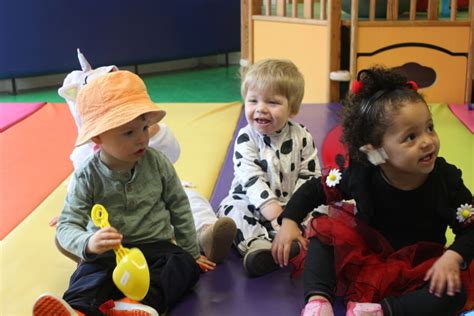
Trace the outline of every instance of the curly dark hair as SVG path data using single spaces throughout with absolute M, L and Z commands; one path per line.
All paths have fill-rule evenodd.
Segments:
M 358 78 L 362 85 L 361 90 L 356 93 L 349 93 L 343 101 L 343 133 L 341 140 L 348 148 L 350 158 L 362 162 L 367 162 L 367 156 L 358 149 L 365 144 L 372 144 L 375 148 L 379 148 L 382 143 L 384 133 L 390 125 L 393 115 L 403 106 L 408 103 L 416 103 L 421 102 L 426 103 L 422 95 L 407 85 L 407 78 L 396 70 L 377 65 L 371 68 L 359 71 Z

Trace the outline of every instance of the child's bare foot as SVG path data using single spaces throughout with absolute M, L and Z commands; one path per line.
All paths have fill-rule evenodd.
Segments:
M 222 263 L 228 255 L 235 237 L 237 229 L 234 221 L 228 217 L 221 217 L 214 224 L 202 228 L 198 235 L 199 243 L 201 248 L 208 259 L 216 263 Z

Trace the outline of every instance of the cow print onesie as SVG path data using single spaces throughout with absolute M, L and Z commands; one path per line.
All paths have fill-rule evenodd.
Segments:
M 238 229 L 236 240 L 236 245 L 243 241 L 253 237 L 270 237 L 269 232 L 272 228 L 270 222 L 266 220 L 260 212 L 261 207 L 272 201 L 277 201 L 282 207 L 286 205 L 291 196 L 301 184 L 312 177 L 321 175 L 319 161 L 313 139 L 309 131 L 304 126 L 290 120 L 282 129 L 271 135 L 263 135 L 254 130 L 248 125 L 240 130 L 236 139 L 233 158 L 234 178 L 228 195 L 221 203 L 218 209 L 218 217 L 229 216 L 235 221 Z

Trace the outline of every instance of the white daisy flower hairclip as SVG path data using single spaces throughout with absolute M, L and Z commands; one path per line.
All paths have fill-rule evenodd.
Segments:
M 467 204 L 462 204 L 461 206 L 457 208 L 456 217 L 457 220 L 461 223 L 465 222 L 467 220 L 472 216 L 474 216 L 474 210 L 473 205 L 465 203 Z
M 342 176 L 340 171 L 338 170 L 340 169 L 331 169 L 327 177 L 326 178 L 326 185 L 329 187 L 333 187 L 337 185 L 340 181 Z

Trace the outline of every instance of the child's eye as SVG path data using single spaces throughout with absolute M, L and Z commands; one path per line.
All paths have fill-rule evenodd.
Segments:
M 133 131 L 131 130 L 126 132 L 123 134 L 126 136 L 131 136 L 133 133 Z
M 417 136 L 413 133 L 411 134 L 409 134 L 405 139 L 405 141 L 409 142 L 414 140 L 416 137 Z
M 434 124 L 430 124 L 427 128 L 428 132 L 432 133 L 433 131 L 434 133 L 435 127 L 434 129 Z
M 248 98 L 247 103 L 253 104 L 257 102 L 256 99 L 249 99 Z
M 143 129 L 145 131 L 147 131 L 149 129 L 149 125 L 145 125 Z

